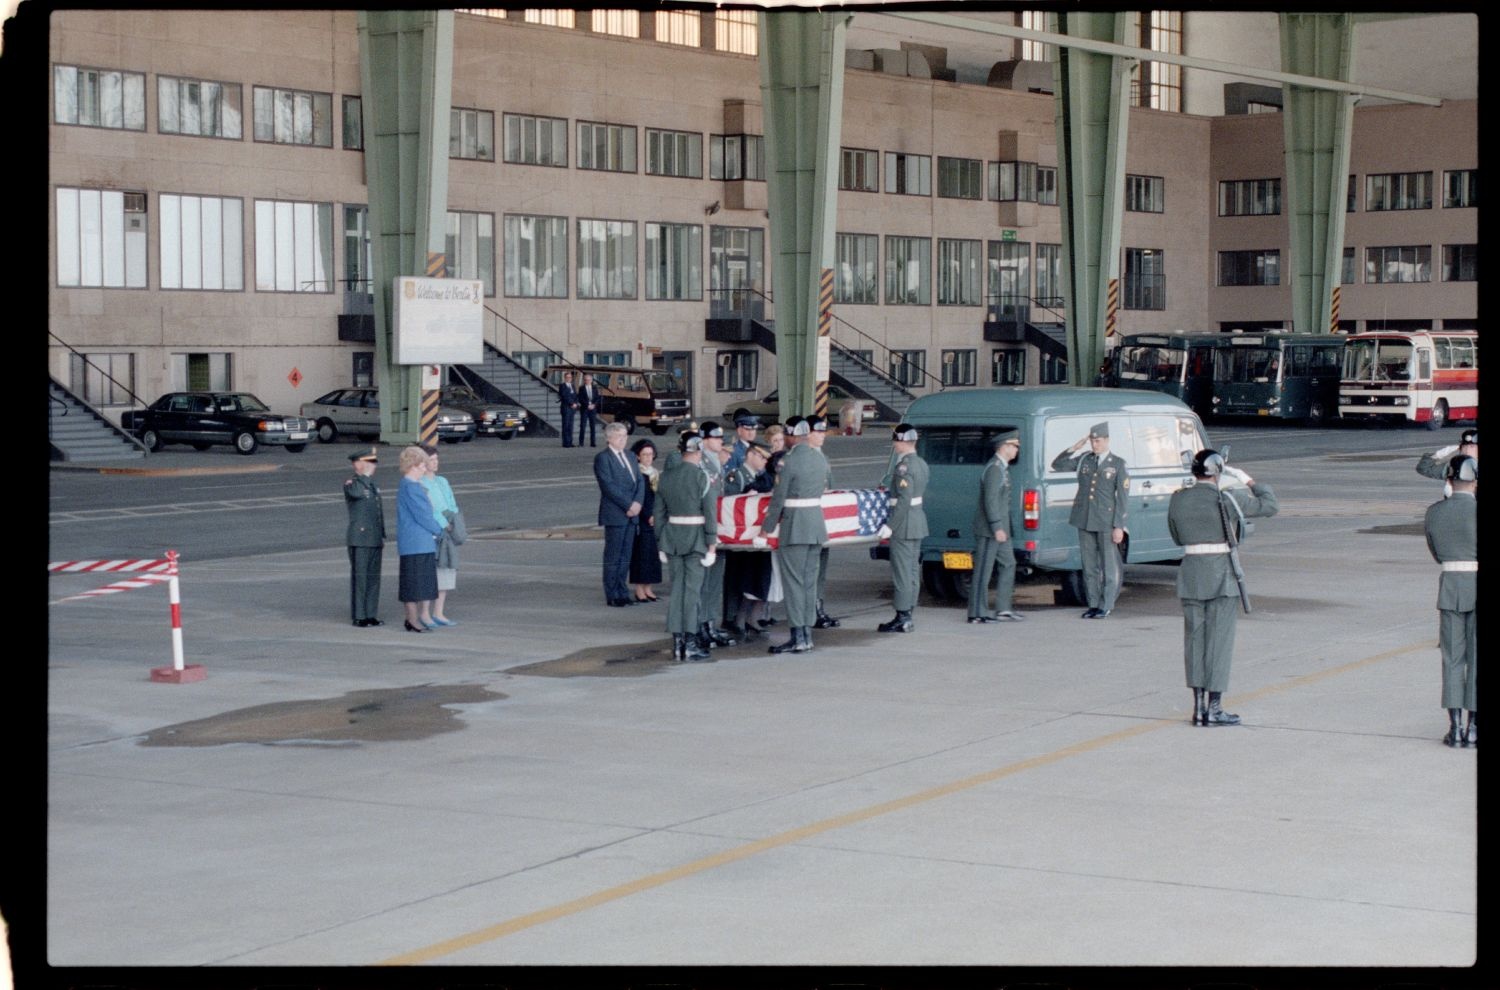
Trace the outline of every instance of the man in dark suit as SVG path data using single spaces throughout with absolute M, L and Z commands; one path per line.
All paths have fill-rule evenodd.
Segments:
M 562 446 L 566 448 L 574 446 L 572 436 L 576 417 L 579 407 L 578 395 L 572 381 L 573 371 L 564 371 L 558 393 L 562 424 L 561 429 Z
M 596 430 L 600 405 L 600 392 L 598 386 L 594 384 L 593 376 L 585 372 L 582 376 L 582 384 L 578 392 L 578 403 L 580 415 L 578 426 L 578 445 L 583 446 L 585 431 L 588 435 L 590 447 L 596 447 Z
M 594 473 L 600 489 L 599 524 L 605 527 L 605 545 L 603 563 L 603 582 L 607 604 L 616 607 L 628 606 L 635 602 L 628 585 L 629 565 L 640 513 L 644 499 L 646 483 L 633 458 L 625 450 L 628 434 L 625 424 L 611 423 L 604 430 L 607 448 L 594 456 Z
M 351 567 L 350 602 L 352 624 L 357 627 L 379 626 L 384 623 L 376 617 L 379 599 L 382 549 L 385 535 L 383 507 L 379 490 L 373 479 L 378 459 L 377 451 L 374 447 L 361 449 L 348 455 L 355 473 L 343 483 L 348 513 L 346 540 Z

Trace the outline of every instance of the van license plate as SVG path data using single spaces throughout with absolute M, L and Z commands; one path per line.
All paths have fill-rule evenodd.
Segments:
M 943 552 L 943 565 L 946 570 L 973 570 L 972 554 L 967 552 Z

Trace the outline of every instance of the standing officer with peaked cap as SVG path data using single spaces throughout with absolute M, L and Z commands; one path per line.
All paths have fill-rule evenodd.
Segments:
M 740 467 L 743 463 L 749 447 L 755 443 L 760 424 L 758 417 L 748 413 L 741 413 L 734 418 L 736 437 L 728 457 L 723 466 L 726 473 Z
M 1012 608 L 1017 564 L 1012 537 L 1010 464 L 1017 457 L 1020 447 L 1020 436 L 1018 430 L 1006 430 L 995 436 L 995 455 L 986 466 L 981 477 L 978 502 L 972 524 L 972 532 L 975 542 L 967 621 L 971 624 L 1023 620 L 1023 616 Z M 995 614 L 987 609 L 988 587 L 991 573 L 998 571 Z
M 788 641 L 768 648 L 771 653 L 806 652 L 813 648 L 811 630 L 817 620 L 816 599 L 819 571 L 819 555 L 827 541 L 827 531 L 822 509 L 822 495 L 832 484 L 831 468 L 821 450 L 826 434 L 826 420 L 819 417 L 801 419 L 788 431 L 798 439 L 782 459 L 762 528 L 764 535 L 778 537 L 777 558 L 783 583 L 791 635 Z
M 1124 460 L 1109 451 L 1108 421 L 1093 425 L 1088 434 L 1059 455 L 1050 465 L 1054 471 L 1077 470 L 1079 484 L 1069 521 L 1079 532 L 1082 572 L 1088 608 L 1081 618 L 1104 618 L 1112 612 L 1121 588 L 1123 567 L 1120 549 L 1126 534 L 1129 481 Z M 1076 453 L 1087 442 L 1091 450 L 1081 455 Z
M 901 423 L 893 429 L 892 440 L 896 459 L 883 484 L 889 495 L 889 511 L 887 521 L 881 529 L 882 538 L 888 537 L 894 590 L 893 603 L 896 613 L 893 619 L 877 626 L 879 632 L 914 632 L 912 613 L 917 602 L 920 583 L 920 554 L 922 538 L 928 535 L 929 529 L 922 503 L 929 476 L 928 464 L 916 453 L 917 430 L 909 424 Z
M 698 616 L 698 645 L 704 649 L 710 649 L 715 646 L 734 646 L 738 640 L 722 630 L 724 577 L 726 562 L 723 556 L 717 555 L 705 574 L 702 583 Z M 721 426 L 713 422 L 705 422 L 699 427 L 700 445 L 700 468 L 708 480 L 716 515 L 718 498 L 723 494 L 723 471 L 721 461 L 724 432 Z
M 694 662 L 709 660 L 709 651 L 699 643 L 696 634 L 699 625 L 698 612 L 705 571 L 704 558 L 717 543 L 716 502 L 709 479 L 700 468 L 700 437 L 696 432 L 684 431 L 679 438 L 680 459 L 660 475 L 656 492 L 656 505 L 660 520 L 657 530 L 659 552 L 668 566 L 671 588 L 666 628 L 673 636 L 673 658 L 679 661 Z
M 1196 483 L 1173 493 L 1168 506 L 1168 527 L 1174 541 L 1185 548 L 1177 579 L 1177 590 L 1184 612 L 1184 655 L 1187 686 L 1194 692 L 1194 725 L 1232 725 L 1240 722 L 1239 716 L 1222 711 L 1220 699 L 1228 684 L 1240 598 L 1230 552 L 1231 526 L 1236 544 L 1245 536 L 1243 518 L 1273 516 L 1280 506 L 1270 486 L 1258 484 L 1241 470 L 1226 466 L 1220 453 L 1206 448 L 1194 457 L 1191 470 Z M 1217 479 L 1224 474 L 1237 479 L 1249 489 L 1220 489 Z
M 383 622 L 377 618 L 379 598 L 383 543 L 385 535 L 384 513 L 379 489 L 373 479 L 378 461 L 378 451 L 373 447 L 356 451 L 348 455 L 355 474 L 344 481 L 344 494 L 348 511 L 346 542 L 351 569 L 350 602 L 352 625 L 359 627 L 381 626 Z
M 1432 556 L 1441 566 L 1437 604 L 1440 615 L 1439 629 L 1442 660 L 1442 705 L 1448 712 L 1451 726 L 1442 741 L 1449 746 L 1477 746 L 1477 485 L 1478 467 L 1476 459 L 1460 454 L 1450 458 L 1446 477 L 1452 493 L 1427 509 L 1424 521 L 1425 536 Z M 1462 711 L 1468 710 L 1468 726 L 1461 725 Z

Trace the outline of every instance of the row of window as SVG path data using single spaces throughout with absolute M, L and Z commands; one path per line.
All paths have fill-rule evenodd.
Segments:
M 636 10 L 610 9 L 579 11 L 568 9 L 533 9 L 519 10 L 458 8 L 455 12 L 504 19 L 508 17 L 533 23 L 566 28 L 578 28 L 577 13 L 589 18 L 589 28 L 594 32 L 620 37 L 641 38 L 642 13 Z M 702 17 L 713 19 L 714 50 L 755 56 L 758 52 L 758 15 L 756 10 L 718 10 L 702 12 Z M 654 15 L 654 41 L 700 48 L 703 22 L 698 11 L 657 11 Z
M 1365 178 L 1365 212 L 1432 209 L 1434 172 L 1368 174 Z M 1282 209 L 1281 178 L 1223 181 L 1219 183 L 1218 213 L 1220 217 L 1280 214 Z M 1477 208 L 1477 169 L 1443 170 L 1442 177 L 1442 208 Z M 1351 174 L 1348 181 L 1346 212 L 1355 212 L 1357 208 L 1357 177 Z
M 1431 245 L 1369 247 L 1365 249 L 1364 282 L 1368 284 L 1431 282 Z M 1221 251 L 1218 256 L 1218 286 L 1274 286 L 1280 284 L 1280 250 Z M 1477 281 L 1478 246 L 1474 244 L 1451 244 L 1442 246 L 1441 282 Z M 1356 248 L 1345 247 L 1341 276 L 1341 284 L 1356 284 Z

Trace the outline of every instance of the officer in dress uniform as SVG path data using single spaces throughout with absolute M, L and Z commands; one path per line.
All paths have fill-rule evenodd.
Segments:
M 1451 726 L 1442 741 L 1448 746 L 1477 746 L 1477 482 L 1478 468 L 1476 459 L 1461 454 L 1451 457 L 1446 475 L 1452 494 L 1427 508 L 1424 524 L 1426 539 L 1432 556 L 1441 566 L 1437 603 L 1442 664 L 1442 705 L 1448 712 Z M 1468 710 L 1467 728 L 1460 723 L 1463 711 Z
M 1432 452 L 1422 454 L 1416 466 L 1416 472 L 1426 477 L 1445 482 L 1445 496 L 1451 493 L 1451 489 L 1447 482 L 1447 473 L 1452 457 L 1456 455 L 1471 457 L 1477 462 L 1479 455 L 1477 427 L 1461 431 L 1459 445 L 1449 445 Z
M 1126 534 L 1129 480 L 1124 460 L 1109 451 L 1108 421 L 1093 425 L 1086 436 L 1061 453 L 1051 464 L 1054 471 L 1077 470 L 1079 484 L 1069 521 L 1079 532 L 1082 572 L 1088 608 L 1080 617 L 1090 619 L 1107 617 L 1112 611 L 1121 588 L 1123 566 L 1120 549 Z M 1086 442 L 1092 448 L 1086 453 L 1077 453 Z
M 1025 617 L 1013 609 L 1013 595 L 1017 565 L 1012 537 L 1010 464 L 1017 458 L 1020 447 L 1019 431 L 1007 429 L 995 437 L 995 455 L 987 465 L 981 478 L 978 502 L 972 524 L 972 532 L 975 542 L 967 621 L 971 624 L 1021 620 Z M 996 612 L 990 613 L 987 606 L 989 579 L 998 568 Z
M 716 503 L 708 479 L 700 467 L 700 437 L 696 432 L 684 431 L 680 435 L 678 448 L 681 456 L 674 465 L 662 471 L 656 491 L 656 510 L 662 522 L 656 527 L 659 551 L 668 568 L 671 590 L 666 626 L 673 639 L 673 659 L 685 662 L 698 662 L 710 659 L 710 653 L 697 641 L 698 611 L 707 558 L 717 544 Z
M 822 509 L 822 494 L 832 486 L 831 468 L 821 450 L 826 434 L 826 419 L 811 417 L 798 421 L 788 432 L 798 439 L 783 457 L 762 528 L 764 535 L 778 537 L 777 557 L 783 583 L 791 635 L 788 641 L 768 648 L 771 653 L 806 652 L 813 648 L 811 630 L 817 620 L 816 602 L 820 552 L 827 543 L 827 531 Z
M 759 418 L 749 413 L 743 413 L 735 417 L 734 422 L 736 437 L 724 466 L 726 474 L 739 468 L 744 462 L 746 454 L 752 444 L 756 443 L 756 434 L 760 426 Z
M 736 645 L 737 639 L 722 628 L 725 561 L 724 555 L 715 555 L 714 561 L 703 577 L 698 617 L 700 625 L 697 632 L 699 646 L 704 649 Z M 716 515 L 718 497 L 723 494 L 723 475 L 722 462 L 724 430 L 716 422 L 705 422 L 699 427 L 700 445 L 700 468 L 708 480 Z
M 374 447 L 356 451 L 349 455 L 354 474 L 344 482 L 344 494 L 348 511 L 346 542 L 351 569 L 350 602 L 352 625 L 359 627 L 382 626 L 383 622 L 376 617 L 378 609 L 383 543 L 385 535 L 383 505 L 378 487 L 373 479 L 378 461 L 378 452 Z
M 887 522 L 881 527 L 880 538 L 889 540 L 889 552 L 894 587 L 893 602 L 896 613 L 893 619 L 879 625 L 878 632 L 914 632 L 912 616 L 917 600 L 920 583 L 920 552 L 922 538 L 928 535 L 929 529 L 922 503 L 929 476 L 928 464 L 916 454 L 917 430 L 909 424 L 901 423 L 894 428 L 892 436 L 895 461 L 882 485 L 888 493 L 889 507 Z
M 1195 456 L 1191 468 L 1195 483 L 1172 494 L 1167 511 L 1171 538 L 1186 550 L 1177 577 L 1177 591 L 1184 610 L 1184 653 L 1187 686 L 1194 692 L 1194 725 L 1230 725 L 1240 723 L 1238 715 L 1222 711 L 1220 698 L 1229 681 L 1240 594 L 1230 557 L 1229 527 L 1234 527 L 1235 544 L 1244 536 L 1241 518 L 1274 516 L 1279 507 L 1271 487 L 1258 484 L 1241 470 L 1227 466 L 1216 450 L 1204 449 Z M 1249 488 L 1225 490 L 1217 485 L 1220 475 L 1235 477 Z

